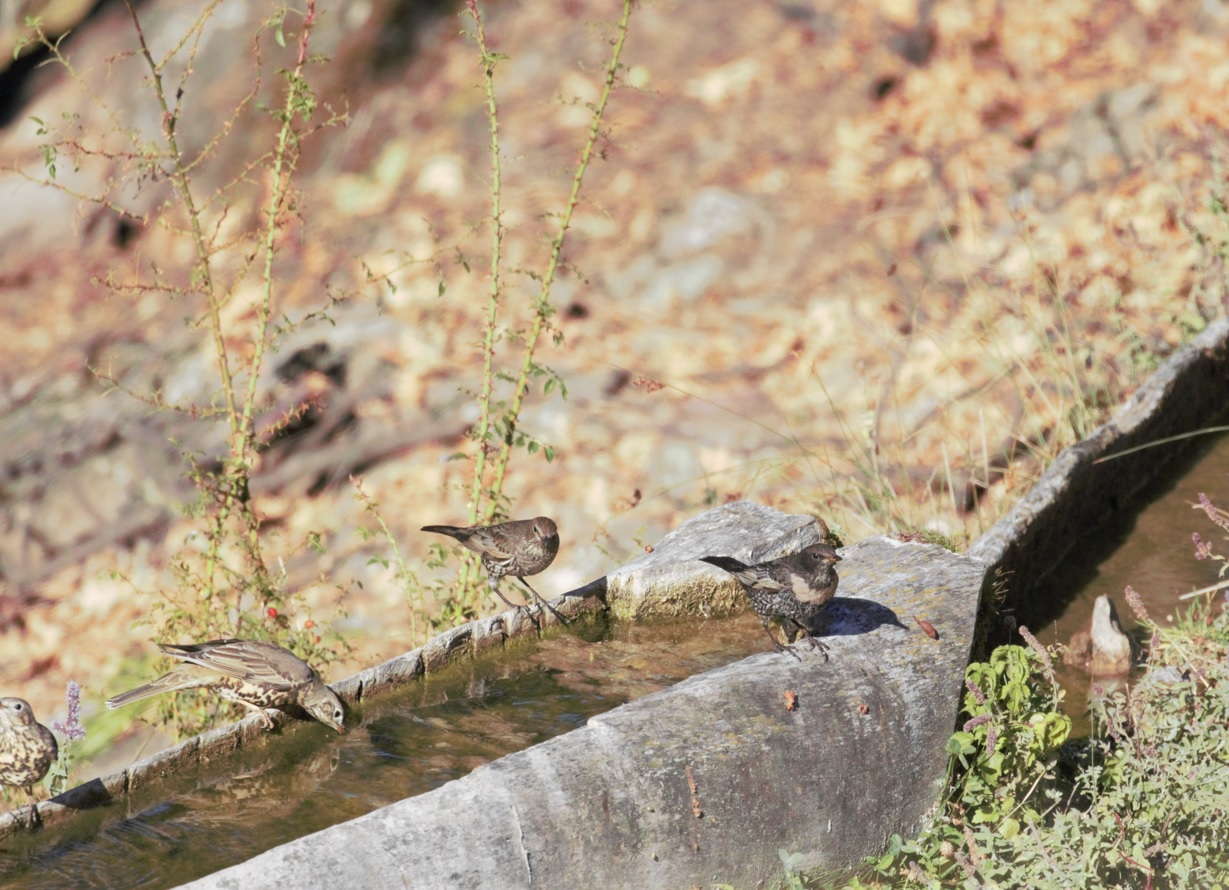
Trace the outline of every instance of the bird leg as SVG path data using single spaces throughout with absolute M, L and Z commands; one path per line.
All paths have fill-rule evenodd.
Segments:
M 29 800 L 29 805 L 30 811 L 28 821 L 28 828 L 32 831 L 37 826 L 41 824 L 41 818 L 38 813 L 37 806 L 37 798 L 33 791 L 32 787 L 26 786 L 25 790 Z
M 543 607 L 551 612 L 562 624 L 567 625 L 570 623 L 567 619 L 552 606 L 522 577 L 518 576 L 518 580 L 528 588 L 532 592 L 538 603 L 540 608 Z
M 276 727 L 274 721 L 265 709 L 259 706 L 240 699 L 232 699 L 237 703 L 260 716 L 263 724 L 267 730 L 272 730 Z
M 811 644 L 811 649 L 817 649 L 824 655 L 824 661 L 828 661 L 828 656 L 829 648 L 823 643 L 811 636 L 811 630 L 804 624 L 796 618 L 791 618 L 791 620 L 797 628 L 794 635 L 795 639 L 797 638 L 797 631 L 801 631 L 807 642 Z M 791 644 L 794 641 L 790 640 Z
M 761 622 L 773 645 L 774 651 L 778 652 L 787 653 L 792 656 L 801 661 L 800 657 L 795 651 L 793 645 L 782 645 L 771 632 L 770 626 L 768 620 L 762 618 Z
M 541 627 L 536 617 L 527 604 L 512 604 L 502 593 L 498 587 L 498 579 L 492 575 L 488 575 L 489 584 L 492 591 L 510 608 L 515 609 L 518 613 L 523 610 L 540 634 Z
M 488 576 L 489 587 L 494 594 L 510 608 L 518 609 L 525 608 L 525 604 L 514 604 L 505 597 L 499 589 L 498 583 L 498 579 L 493 576 Z

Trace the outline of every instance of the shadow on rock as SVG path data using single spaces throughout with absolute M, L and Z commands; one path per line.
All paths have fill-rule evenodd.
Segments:
M 826 636 L 849 636 L 867 633 L 880 626 L 887 625 L 905 628 L 893 610 L 879 603 L 866 599 L 836 596 L 830 603 L 811 629 L 814 634 Z

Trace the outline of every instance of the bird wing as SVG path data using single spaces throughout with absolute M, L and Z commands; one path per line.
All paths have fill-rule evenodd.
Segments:
M 280 689 L 291 689 L 309 681 L 313 675 L 312 669 L 299 658 L 281 647 L 268 642 L 227 639 L 186 646 L 162 646 L 163 651 L 172 656 L 210 669 L 229 677 Z
M 750 566 L 745 572 L 735 573 L 743 582 L 760 590 L 775 592 L 785 589 L 784 585 L 759 566 Z
M 711 564 L 731 574 L 745 585 L 752 586 L 764 591 L 778 591 L 783 589 L 783 585 L 773 579 L 769 573 L 760 566 L 751 566 L 731 557 L 709 556 L 701 557 L 701 561 Z
M 514 558 L 505 535 L 495 533 L 495 529 L 484 528 L 475 530 L 474 538 L 482 543 L 479 551 L 484 558 L 494 562 L 505 562 Z

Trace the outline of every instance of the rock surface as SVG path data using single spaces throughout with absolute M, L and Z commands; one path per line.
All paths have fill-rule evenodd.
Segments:
M 571 595 L 603 595 L 614 614 L 621 619 L 672 618 L 691 616 L 721 616 L 745 610 L 748 605 L 740 586 L 729 574 L 699 562 L 701 556 L 731 556 L 753 564 L 795 552 L 822 540 L 820 528 L 813 517 L 786 514 L 750 501 L 739 501 L 701 513 L 664 537 L 647 552 L 596 582 L 574 591 Z

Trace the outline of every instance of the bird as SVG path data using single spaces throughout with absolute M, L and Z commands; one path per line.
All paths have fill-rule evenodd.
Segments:
M 1103 594 L 1096 598 L 1089 627 L 1076 632 L 1072 637 L 1063 658 L 1065 663 L 1086 668 L 1093 676 L 1105 676 L 1128 673 L 1134 661 L 1136 651 L 1132 640 L 1123 630 L 1113 603 L 1107 595 Z
M 499 579 L 509 575 L 515 577 L 531 591 L 539 604 L 553 613 L 562 623 L 567 624 L 567 620 L 556 610 L 525 580 L 526 576 L 538 574 L 550 566 L 558 552 L 560 542 L 557 524 L 548 517 L 540 516 L 533 519 L 512 521 L 486 526 L 477 525 L 465 527 L 433 525 L 423 527 L 422 531 L 446 535 L 455 539 L 466 548 L 479 554 L 487 574 L 490 588 L 508 607 L 524 608 L 511 603 L 499 589 Z
M 812 648 L 819 648 L 827 661 L 827 647 L 812 636 L 809 626 L 834 596 L 839 580 L 834 564 L 842 559 L 834 549 L 824 544 L 814 544 L 796 553 L 754 565 L 747 565 L 732 557 L 706 556 L 701 560 L 733 575 L 741 584 L 773 645 L 774 651 L 787 652 L 797 658 L 793 644 L 800 630 Z M 782 623 L 782 631 L 790 645 L 781 645 L 771 631 L 770 620 Z
M 234 639 L 220 639 L 186 645 L 159 644 L 162 653 L 183 662 L 169 672 L 149 683 L 109 699 L 106 706 L 113 709 L 161 693 L 198 688 L 213 689 L 223 698 L 237 703 L 261 715 L 264 725 L 272 730 L 274 723 L 264 709 L 295 704 L 319 721 L 339 732 L 344 732 L 345 709 L 337 696 L 308 664 L 286 649 L 271 642 Z
M 38 819 L 36 802 L 32 786 L 43 778 L 59 754 L 55 737 L 49 729 L 37 722 L 28 701 L 15 697 L 0 698 L 0 784 L 22 788 L 30 800 L 29 824 L 32 829 Z

